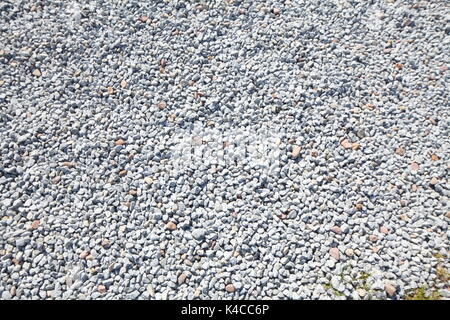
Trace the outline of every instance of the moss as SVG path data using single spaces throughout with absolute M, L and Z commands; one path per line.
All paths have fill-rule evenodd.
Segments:
M 426 288 L 424 287 L 420 287 L 410 291 L 407 295 L 405 299 L 408 300 L 440 300 L 440 295 L 438 291 L 436 290 L 432 290 L 429 296 L 426 293 Z
M 442 260 L 444 257 L 445 256 L 438 252 L 436 253 L 435 254 L 434 252 L 433 257 L 439 260 Z
M 437 266 L 436 272 L 437 278 L 441 281 L 445 283 L 450 281 L 450 274 L 444 267 L 440 266 L 438 268 Z

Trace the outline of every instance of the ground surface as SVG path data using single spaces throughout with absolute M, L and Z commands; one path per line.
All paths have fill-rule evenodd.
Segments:
M 449 77 L 449 1 L 198 1 L 188 5 L 183 1 L 29 1 L 0 1 L 0 295 L 2 299 L 101 298 L 154 299 L 231 298 L 310 299 L 449 298 L 449 187 L 450 143 L 448 87 Z

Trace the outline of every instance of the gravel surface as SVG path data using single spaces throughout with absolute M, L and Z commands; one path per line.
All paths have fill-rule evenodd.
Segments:
M 449 235 L 450 107 L 448 99 L 450 26 L 448 1 L 351 1 L 337 0 L 305 1 L 149 1 L 33 1 L 0 1 L 0 280 L 0 299 L 401 299 L 419 296 L 449 298 Z

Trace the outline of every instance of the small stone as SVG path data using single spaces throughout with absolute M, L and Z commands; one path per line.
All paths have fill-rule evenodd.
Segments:
M 34 76 L 39 77 L 41 76 L 41 71 L 38 69 L 34 69 L 34 71 L 32 73 Z
M 359 288 L 356 290 L 358 294 L 361 298 L 366 296 L 367 292 L 366 290 L 362 288 Z
M 381 226 L 379 230 L 381 234 L 382 233 L 387 235 L 389 232 L 388 228 L 384 226 Z
M 206 233 L 206 230 L 202 228 L 198 229 L 196 229 L 192 231 L 192 235 L 195 239 L 200 240 L 204 238 Z
M 392 285 L 390 283 L 386 283 L 385 286 L 385 290 L 390 297 L 394 296 L 396 293 L 396 288 Z
M 148 184 L 152 184 L 153 183 L 153 179 L 150 177 L 145 177 L 144 180 L 145 183 Z
M 330 228 L 331 231 L 337 234 L 341 234 L 342 232 L 339 226 L 334 226 Z
M 272 11 L 275 15 L 279 15 L 280 13 L 281 12 L 279 8 L 273 8 Z
M 336 260 L 339 260 L 340 258 L 340 253 L 338 249 L 339 248 L 333 247 L 335 248 L 331 248 L 329 252 L 330 256 Z
M 121 88 L 126 88 L 128 85 L 127 81 L 123 80 L 120 82 L 120 83 Z
M 360 203 L 358 203 L 355 205 L 355 209 L 358 211 L 362 211 L 363 207 L 364 206 Z
M 171 231 L 174 231 L 177 227 L 175 223 L 170 221 L 170 222 L 167 223 L 165 227 L 167 227 L 165 228 Z
M 414 192 L 418 191 L 417 190 L 417 185 L 413 184 L 411 187 L 411 191 Z
M 403 156 L 405 155 L 405 150 L 401 147 L 399 147 L 395 149 L 395 153 L 398 155 Z
M 126 176 L 127 174 L 127 170 L 122 170 L 120 171 L 119 172 L 119 176 L 122 177 Z
M 82 251 L 79 256 L 79 258 L 84 259 L 86 259 L 89 254 L 89 252 L 87 251 Z
M 356 133 L 356 134 L 358 138 L 362 139 L 366 137 L 366 133 L 364 129 L 359 129 Z
M 134 189 L 130 189 L 132 190 L 129 190 L 128 194 L 133 196 L 137 196 L 138 195 L 138 191 Z
M 186 280 L 187 276 L 184 274 L 180 274 L 180 275 L 177 280 L 179 285 L 183 284 Z
M 430 180 L 430 184 L 433 185 L 437 185 L 439 182 L 440 181 L 436 178 L 434 177 Z
M 69 167 L 67 168 L 72 168 L 76 165 L 72 162 L 65 161 L 67 162 L 62 162 L 62 166 Z
M 413 171 L 418 171 L 419 169 L 419 164 L 415 162 L 412 162 L 410 165 L 410 169 Z
M 354 254 L 354 250 L 350 248 L 349 248 L 345 250 L 345 254 L 349 257 L 352 257 Z
M 109 239 L 105 238 L 104 237 L 101 241 L 101 246 L 105 248 L 109 247 L 110 246 L 110 242 Z
M 105 286 L 103 285 L 99 285 L 98 288 L 98 292 L 102 294 L 103 294 L 107 291 Z
M 431 156 L 431 160 L 434 161 L 438 161 L 439 159 L 439 158 L 436 154 L 432 154 Z
M 145 23 L 148 21 L 148 17 L 146 16 L 142 16 L 138 19 L 142 22 Z
M 232 284 L 228 284 L 225 286 L 225 290 L 230 293 L 232 293 L 236 291 L 236 289 L 234 285 Z
M 360 144 L 358 143 L 352 143 L 352 150 L 356 151 L 357 150 L 360 148 Z
M 353 146 L 352 145 L 348 140 L 349 139 L 343 139 L 340 143 L 343 148 L 345 149 L 349 149 Z
M 114 94 L 114 90 L 113 87 L 109 86 L 108 85 L 107 90 L 108 94 L 110 95 Z
M 369 235 L 369 240 L 372 242 L 376 242 L 378 240 L 378 236 L 371 234 L 373 235 Z
M 35 230 L 38 229 L 38 228 L 40 224 L 40 220 L 34 220 L 31 224 L 30 228 L 31 230 Z
M 450 211 L 446 213 L 445 217 L 449 219 L 450 219 Z
M 165 109 L 167 105 L 166 102 L 162 101 L 158 103 L 158 108 L 161 110 Z
M 299 155 L 301 150 L 301 147 L 297 145 L 294 145 L 292 151 L 291 157 L 294 159 L 298 158 Z
M 115 141 L 115 145 L 120 146 L 124 145 L 125 143 L 126 142 L 122 139 L 119 139 Z

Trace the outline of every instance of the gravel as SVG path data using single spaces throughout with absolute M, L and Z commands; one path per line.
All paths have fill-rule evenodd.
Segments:
M 444 1 L 281 1 L 17 1 L 0 3 L 0 226 L 0 294 L 2 299 L 404 299 L 419 289 L 448 300 L 450 218 L 449 197 L 450 144 L 448 86 L 449 47 L 448 4 Z

